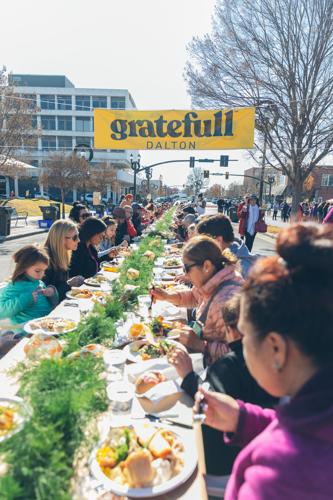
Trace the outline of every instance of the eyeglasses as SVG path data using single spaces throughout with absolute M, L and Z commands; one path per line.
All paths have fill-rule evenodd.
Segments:
M 65 239 L 69 239 L 70 241 L 70 239 L 74 241 L 77 241 L 79 239 L 79 235 L 77 234 L 76 234 L 72 236 L 66 236 Z
M 184 269 L 186 274 L 188 274 L 191 269 L 192 268 L 196 266 L 198 266 L 202 264 L 203 263 L 199 263 L 185 264 L 184 262 Z
M 84 213 L 79 216 L 81 218 L 85 219 L 91 216 L 92 215 L 88 212 L 86 213 Z

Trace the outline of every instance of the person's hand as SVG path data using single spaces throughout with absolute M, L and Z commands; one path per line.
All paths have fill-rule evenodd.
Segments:
M 117 256 L 118 254 L 118 250 L 115 248 L 113 249 L 109 252 L 108 257 L 112 259 L 113 258 Z
M 186 327 L 181 330 L 180 335 L 178 341 L 186 347 L 191 350 L 197 352 L 203 352 L 204 350 L 204 341 L 200 339 L 196 333 L 191 329 Z
M 182 349 L 177 348 L 173 350 L 168 357 L 168 362 L 174 366 L 178 374 L 183 380 L 186 376 L 193 371 L 193 366 L 192 361 L 188 353 Z
M 32 297 L 35 304 L 37 302 L 38 294 L 38 290 L 36 290 L 32 292 Z
M 55 293 L 55 288 L 53 286 L 49 286 L 44 289 L 40 290 L 38 293 L 47 297 L 53 297 Z
M 153 288 L 150 290 L 150 294 L 153 298 L 155 300 L 167 301 L 170 300 L 170 294 L 166 291 L 159 288 Z
M 187 275 L 186 274 L 183 274 L 176 276 L 174 279 L 175 282 L 182 284 L 190 284 L 191 282 Z
M 206 416 L 204 423 L 222 432 L 236 432 L 239 418 L 239 405 L 235 399 L 225 394 L 207 391 L 200 387 L 195 396 L 195 404 L 193 408 L 194 413 L 200 413 L 199 407 L 203 404 L 203 410 Z
M 81 286 L 84 282 L 84 277 L 79 275 L 71 278 L 67 281 L 67 284 L 71 287 L 77 287 Z

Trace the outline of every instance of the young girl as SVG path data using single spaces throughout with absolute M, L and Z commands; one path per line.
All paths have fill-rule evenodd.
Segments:
M 49 264 L 49 259 L 45 250 L 41 249 L 34 245 L 26 245 L 15 253 L 13 257 L 16 267 L 9 283 L 0 291 L 0 319 L 8 318 L 13 325 L 24 323 L 32 319 L 38 318 L 49 314 L 58 301 L 58 297 L 56 289 L 52 286 L 46 287 L 42 280 L 45 272 Z
M 98 258 L 105 257 L 109 257 L 111 258 L 117 256 L 118 252 L 121 247 L 127 247 L 128 245 L 127 241 L 123 241 L 119 246 L 115 247 L 115 239 L 117 227 L 117 223 L 111 216 L 106 216 L 102 218 L 107 227 L 103 239 L 98 248 Z

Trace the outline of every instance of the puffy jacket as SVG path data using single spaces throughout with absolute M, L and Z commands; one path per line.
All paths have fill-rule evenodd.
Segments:
M 222 288 L 214 297 L 209 307 L 207 318 L 203 330 L 203 338 L 208 341 L 208 356 L 206 360 L 209 364 L 213 362 L 224 354 L 229 351 L 228 347 L 225 341 L 224 321 L 222 315 L 222 307 L 223 303 L 230 299 L 235 293 L 239 292 L 243 282 L 241 275 L 236 271 L 235 266 L 231 265 L 218 272 L 206 283 L 200 288 L 194 287 L 188 291 L 178 292 L 174 303 L 181 307 L 192 308 L 196 308 L 196 317 L 199 318 L 204 311 L 207 304 L 217 287 L 224 281 L 229 281 L 231 280 L 237 284 L 229 284 Z
M 327 500 L 332 498 L 332 488 L 330 479 L 333 475 L 333 366 L 319 372 L 307 382 L 299 392 L 286 404 L 277 408 L 276 412 L 240 402 L 241 409 L 237 431 L 231 443 L 243 447 L 247 445 L 239 454 L 234 465 L 232 475 L 228 484 L 225 496 L 225 500 Z
M 38 295 L 35 303 L 32 294 L 38 287 L 42 289 L 46 288 L 45 284 L 42 281 L 26 277 L 28 278 L 7 284 L 0 292 L 0 319 L 10 319 L 14 325 L 26 322 L 33 319 L 48 315 L 52 309 L 52 304 L 57 302 L 57 296 L 54 297 L 52 301 L 43 295 Z

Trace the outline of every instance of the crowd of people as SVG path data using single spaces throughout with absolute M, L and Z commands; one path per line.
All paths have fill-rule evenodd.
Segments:
M 333 376 L 333 307 L 333 227 L 325 218 L 333 214 L 333 204 L 323 219 L 324 224 L 303 221 L 281 229 L 276 241 L 276 256 L 261 258 L 251 252 L 254 240 L 265 215 L 255 195 L 248 195 L 238 207 L 239 239 L 228 216 L 222 212 L 207 215 L 203 196 L 197 202 L 178 205 L 171 229 L 177 242 L 182 246 L 183 273 L 175 279 L 186 286 L 179 290 L 171 291 L 155 286 L 150 291 L 153 301 L 165 301 L 188 309 L 188 324 L 181 328 L 179 340 L 187 349 L 174 348 L 169 359 L 181 380 L 181 387 L 193 400 L 195 412 L 205 412 L 205 421 L 203 427 L 207 472 L 216 475 L 231 475 L 225 498 L 245 500 L 330 498 L 329 474 L 333 469 Z M 74 204 L 69 219 L 56 221 L 51 228 L 43 247 L 27 245 L 14 254 L 15 270 L 10 280 L 0 293 L 0 318 L 9 318 L 13 326 L 13 342 L 22 335 L 21 325 L 28 320 L 48 314 L 72 286 L 79 286 L 86 277 L 95 276 L 103 260 L 112 259 L 121 248 L 130 244 L 150 222 L 161 215 L 169 205 L 137 204 L 128 194 L 111 214 L 100 219 L 92 216 L 84 205 Z M 205 368 L 204 375 L 195 372 L 189 353 L 202 353 Z M 209 390 L 201 388 L 204 382 L 209 386 Z
M 92 277 L 98 273 L 102 262 L 112 260 L 122 248 L 126 247 L 137 237 L 141 235 L 145 227 L 159 217 L 168 208 L 168 204 L 156 206 L 150 202 L 143 205 L 133 202 L 133 195 L 127 194 L 122 197 L 119 205 L 114 208 L 112 214 L 99 218 L 92 215 L 86 205 L 75 201 L 67 219 L 61 219 L 53 223 L 49 231 L 45 242 L 42 246 L 26 245 L 13 255 L 15 269 L 7 284 L 0 291 L 0 319 L 8 322 L 8 328 L 0 337 L 0 358 L 24 336 L 23 326 L 27 321 L 48 315 L 57 304 L 66 298 L 66 293 L 73 287 L 81 286 L 86 278 Z
M 332 300 L 333 284 L 332 264 L 333 252 L 333 225 L 302 221 L 280 230 L 276 243 L 276 257 L 259 258 L 250 252 L 247 243 L 252 243 L 247 234 L 253 237 L 253 226 L 262 214 L 256 197 L 250 195 L 239 209 L 242 240 L 236 238 L 230 219 L 222 213 L 202 217 L 190 206 L 179 206 L 173 231 L 184 244 L 183 256 L 184 274 L 176 279 L 188 285 L 188 290 L 175 292 L 155 288 L 150 292 L 155 300 L 162 300 L 190 309 L 194 319 L 181 332 L 179 341 L 187 347 L 187 352 L 182 349 L 173 350 L 170 360 L 181 379 L 181 387 L 195 402 L 194 411 L 206 413 L 203 431 L 207 472 L 216 475 L 230 475 L 225 499 L 287 499 L 330 498 L 330 486 L 324 479 L 332 470 L 333 447 L 332 362 L 333 337 L 331 331 L 333 316 Z M 195 372 L 189 352 L 202 352 L 206 369 L 203 376 Z M 209 391 L 201 388 L 204 382 L 210 386 Z

